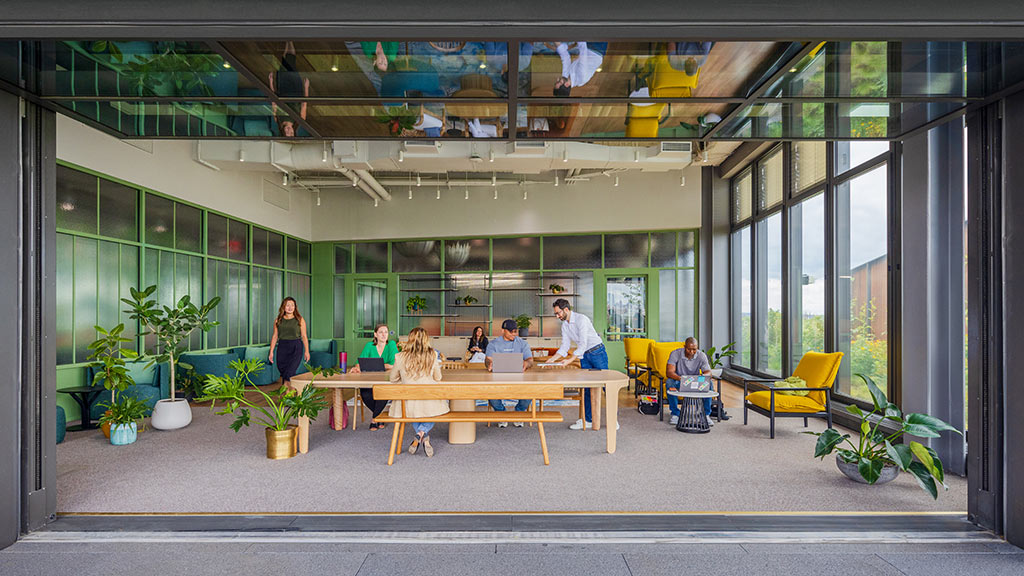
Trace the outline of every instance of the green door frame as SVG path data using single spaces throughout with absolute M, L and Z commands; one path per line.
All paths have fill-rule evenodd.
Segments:
M 647 337 L 657 339 L 654 335 L 658 334 L 659 329 L 658 314 L 652 313 L 652 302 L 659 302 L 658 270 L 647 268 L 607 268 L 594 270 L 594 316 L 592 320 L 596 331 L 605 343 L 609 359 L 609 368 L 623 370 L 625 366 L 625 355 L 624 346 L 621 341 L 611 342 L 606 340 L 608 327 L 607 310 L 607 282 L 609 278 L 628 277 L 646 277 L 646 298 L 645 309 L 647 316 L 646 321 Z

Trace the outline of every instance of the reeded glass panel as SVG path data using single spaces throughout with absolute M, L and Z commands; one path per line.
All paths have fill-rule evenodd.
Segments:
M 310 252 L 311 248 L 309 243 L 299 241 L 298 246 L 298 272 L 309 273 L 310 271 Z
M 337 244 L 335 247 L 335 274 L 347 274 L 351 272 L 352 252 L 352 248 L 350 244 Z
M 74 237 L 67 234 L 57 233 L 56 238 L 56 284 L 55 288 L 56 306 L 56 361 L 57 365 L 74 363 L 74 335 L 75 331 L 74 314 L 74 291 L 75 287 L 74 266 Z
M 175 202 L 175 247 L 180 250 L 202 253 L 202 211 L 198 208 Z
M 501 333 L 501 323 L 507 319 L 514 319 L 522 313 L 531 319 L 529 334 L 534 335 L 538 334 L 541 330 L 539 313 L 551 315 L 550 301 L 546 303 L 547 309 L 538 311 L 542 299 L 537 295 L 541 289 L 541 279 L 537 273 L 501 273 L 492 275 L 491 287 L 493 307 L 492 312 L 492 323 L 490 336 L 499 337 Z
M 735 343 L 737 354 L 730 362 L 734 365 L 748 368 L 752 367 L 751 338 L 751 288 L 752 284 L 751 263 L 751 244 L 750 227 L 746 226 L 731 234 L 730 248 L 731 282 L 730 296 L 731 300 L 730 304 L 732 321 L 731 332 L 731 338 Z
M 268 343 L 272 336 L 273 326 L 280 304 L 283 299 L 283 272 L 259 268 L 252 268 L 252 283 L 250 287 L 250 315 L 252 327 L 252 343 Z
M 845 354 L 840 369 L 838 393 L 870 401 L 870 397 L 866 385 L 853 375 L 858 373 L 870 376 L 883 392 L 887 390 L 887 348 L 888 260 L 887 165 L 882 165 L 837 187 L 836 203 L 837 267 L 836 300 L 837 349 Z
M 272 232 L 268 232 L 268 265 L 277 268 L 283 268 L 283 243 L 284 239 L 282 235 Z
M 138 190 L 104 179 L 100 179 L 100 202 L 99 211 L 101 235 L 130 241 L 138 241 L 138 230 L 136 222 L 138 194 Z
M 445 334 L 453 336 L 470 336 L 476 326 L 481 326 L 485 335 L 490 334 L 489 323 L 492 291 L 486 290 L 490 285 L 490 275 L 486 274 L 461 273 L 448 275 L 449 286 L 452 290 L 446 293 L 446 311 L 459 315 L 454 318 L 445 318 Z
M 805 141 L 803 142 L 793 142 L 792 147 L 792 155 L 791 192 L 795 194 L 808 189 L 824 181 L 826 174 L 826 161 L 827 147 L 825 142 L 815 141 Z
M 625 337 L 645 337 L 647 332 L 647 279 L 644 275 L 639 277 L 628 277 L 608 278 L 606 287 L 607 319 L 606 341 L 619 341 Z
M 207 333 L 207 348 L 223 348 L 228 346 L 228 339 L 230 320 L 230 312 L 227 304 L 228 294 L 230 290 L 230 281 L 228 272 L 229 262 L 215 260 L 207 260 L 206 293 L 207 299 L 216 296 L 221 298 L 221 303 L 210 313 L 210 318 L 220 323 Z
M 248 261 L 248 225 L 242 222 L 233 219 L 229 220 L 228 233 L 228 245 L 229 259 L 241 261 Z
M 658 272 L 659 284 L 659 331 L 657 339 L 666 342 L 676 341 L 676 326 L 677 322 L 676 305 L 676 270 L 662 270 Z
M 224 258 L 228 258 L 228 219 L 220 215 L 208 212 L 207 215 L 207 255 Z
M 445 260 L 444 265 L 446 271 L 485 271 L 490 269 L 490 239 L 461 239 L 459 240 L 448 240 L 444 241 Z
M 806 351 L 824 352 L 825 334 L 824 322 L 825 314 L 825 287 L 828 282 L 825 271 L 825 233 L 824 194 L 819 194 L 807 200 L 795 205 L 790 209 L 789 228 L 790 241 L 789 248 L 789 281 L 790 351 L 791 365 L 795 367 Z
M 758 201 L 760 210 L 767 210 L 781 203 L 784 195 L 783 172 L 784 167 L 782 147 L 778 147 L 775 151 L 758 162 L 759 178 L 759 188 Z
M 692 267 L 696 266 L 696 232 L 692 230 L 686 230 L 678 232 L 678 265 L 681 267 Z
M 345 278 L 335 278 L 333 295 L 334 301 L 334 313 L 333 334 L 334 338 L 346 338 L 345 325 L 345 313 L 347 303 L 345 299 Z
M 586 236 L 545 236 L 543 245 L 544 251 L 544 269 L 592 269 L 601 267 L 602 254 L 601 235 L 588 235 Z
M 96 337 L 95 327 L 97 320 L 97 240 L 82 238 L 74 238 L 74 288 L 75 362 L 85 362 L 90 353 L 88 346 Z
M 270 102 L 209 102 L 191 101 L 169 102 L 146 102 L 125 100 L 115 101 L 58 100 L 53 102 L 64 109 L 93 121 L 128 138 L 193 138 L 216 137 L 250 137 L 255 138 L 286 137 L 281 126 L 286 119 L 280 110 L 276 118 Z M 298 136 L 309 136 L 300 131 Z
M 130 289 L 138 287 L 139 267 L 139 248 L 127 245 L 120 245 L 120 266 L 119 270 L 120 278 L 119 291 L 116 304 L 119 314 L 119 321 L 125 325 L 124 337 L 132 339 L 132 342 L 124 343 L 125 347 L 133 350 L 137 349 L 136 337 L 138 333 L 137 326 L 137 321 L 130 319 L 124 303 L 120 301 L 121 297 L 131 299 Z
M 286 269 L 292 271 L 299 271 L 298 254 L 298 247 L 299 241 L 294 238 L 286 238 L 285 247 Z
M 392 243 L 392 272 L 398 273 L 413 272 L 427 272 L 440 271 L 440 256 L 441 242 L 436 240 L 426 240 L 424 241 L 401 241 Z
M 650 234 L 651 261 L 650 265 L 653 267 L 672 267 L 676 266 L 676 232 L 655 232 Z
M 372 337 L 376 326 L 387 322 L 387 282 L 383 280 L 360 280 L 355 282 L 356 312 L 356 337 L 361 338 Z
M 97 234 L 97 177 L 66 167 L 58 165 L 56 176 L 56 225 L 58 229 Z
M 146 243 L 170 248 L 174 248 L 174 202 L 169 199 L 152 194 L 146 194 L 145 216 L 146 228 Z
M 372 242 L 368 243 L 355 243 L 356 265 L 355 269 L 357 273 L 378 273 L 387 272 L 388 264 L 387 260 L 388 252 L 388 247 L 386 242 Z
M 286 281 L 288 295 L 291 295 L 296 301 L 297 307 L 306 319 L 307 325 L 307 331 L 312 330 L 317 321 L 315 317 L 311 319 L 310 296 L 310 276 L 299 274 L 287 273 Z
M 119 244 L 114 242 L 99 241 L 98 246 L 97 275 L 97 307 L 95 311 L 96 324 L 108 330 L 120 323 L 120 310 L 121 306 L 119 301 L 120 293 L 120 255 Z
M 185 261 L 181 269 L 176 271 L 176 274 L 188 277 L 187 288 L 187 292 L 194 303 L 205 303 L 211 297 L 204 298 L 202 283 L 202 273 L 203 259 L 198 256 L 186 256 Z M 189 349 L 194 350 L 201 349 L 203 345 L 203 335 L 201 331 L 197 330 L 190 335 L 189 344 Z
M 400 313 L 399 334 L 406 335 L 412 328 L 420 327 L 426 330 L 431 336 L 441 335 L 445 310 L 443 304 L 446 300 L 446 288 L 441 276 L 435 275 L 402 275 L 399 280 L 400 289 L 399 298 Z
M 677 320 L 676 335 L 681 341 L 689 336 L 698 337 L 696 324 L 697 310 L 695 279 L 696 272 L 692 270 L 678 270 L 677 275 Z M 710 346 L 705 343 L 704 348 Z
M 732 219 L 733 223 L 745 220 L 752 215 L 752 173 L 749 169 L 734 180 L 732 187 Z
M 757 235 L 757 284 L 756 293 L 757 335 L 758 357 L 755 369 L 781 377 L 782 363 L 782 213 L 777 213 L 756 224 Z
M 254 226 L 252 229 L 252 264 L 268 265 L 268 230 Z
M 637 234 L 609 234 L 604 236 L 604 268 L 639 268 L 648 266 L 649 240 L 647 232 Z
M 493 253 L 493 270 L 535 270 L 540 269 L 540 242 L 538 237 L 523 237 L 519 238 L 496 238 L 492 239 Z
M 229 297 L 227 301 L 232 324 L 229 331 L 229 346 L 236 346 L 248 344 L 249 340 L 248 293 L 248 267 L 241 264 L 230 264 L 230 286 Z

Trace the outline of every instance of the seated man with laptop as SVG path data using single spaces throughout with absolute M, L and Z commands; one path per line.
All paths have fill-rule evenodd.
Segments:
M 516 334 L 517 328 L 516 321 L 507 318 L 502 324 L 502 337 L 491 340 L 488 344 L 486 352 L 486 366 L 489 371 L 496 373 L 521 373 L 530 368 L 533 364 L 532 352 L 528 344 Z M 528 399 L 520 399 L 515 407 L 516 411 L 527 411 L 530 403 Z M 491 407 L 496 411 L 505 411 L 503 400 L 489 400 Z M 503 428 L 508 426 L 508 422 L 499 422 L 498 427 Z M 514 422 L 515 427 L 523 427 L 523 422 Z
M 673 351 L 669 356 L 666 368 L 666 390 L 679 391 L 681 387 L 681 380 L 685 381 L 685 389 L 696 391 L 706 385 L 710 390 L 710 379 L 697 377 L 706 374 L 710 374 L 710 366 L 707 356 L 699 349 L 697 339 L 690 337 L 685 340 L 684 347 Z M 671 414 L 670 425 L 676 425 L 678 421 L 680 412 L 677 396 L 667 395 Z M 708 424 L 712 426 L 710 416 L 712 403 L 710 398 L 703 399 L 705 413 Z

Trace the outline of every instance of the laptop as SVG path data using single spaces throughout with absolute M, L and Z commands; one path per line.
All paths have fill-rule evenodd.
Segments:
M 358 358 L 359 367 L 361 372 L 383 372 L 385 369 L 384 360 L 381 358 L 361 358 Z
M 711 385 L 711 379 L 705 376 L 683 376 L 680 381 L 679 389 L 682 391 L 699 392 L 706 392 L 710 391 Z
M 523 363 L 523 357 L 521 353 L 496 353 L 492 355 L 492 371 L 495 373 L 522 373 L 524 368 Z

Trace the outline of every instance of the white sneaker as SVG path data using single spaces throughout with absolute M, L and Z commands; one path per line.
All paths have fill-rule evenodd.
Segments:
M 679 417 L 676 415 L 672 415 L 670 419 L 670 425 L 675 425 L 678 423 Z
M 582 419 L 578 419 L 574 424 L 570 425 L 569 429 L 574 430 L 584 430 L 584 422 Z M 585 429 L 592 429 L 592 423 L 590 422 L 585 422 Z
M 524 427 L 524 423 L 522 422 L 515 422 L 513 423 L 514 427 Z
M 498 428 L 507 428 L 508 426 L 508 422 L 499 422 L 497 425 Z
M 713 426 L 714 424 L 713 420 L 710 415 L 706 415 L 706 420 L 708 424 L 709 427 Z

